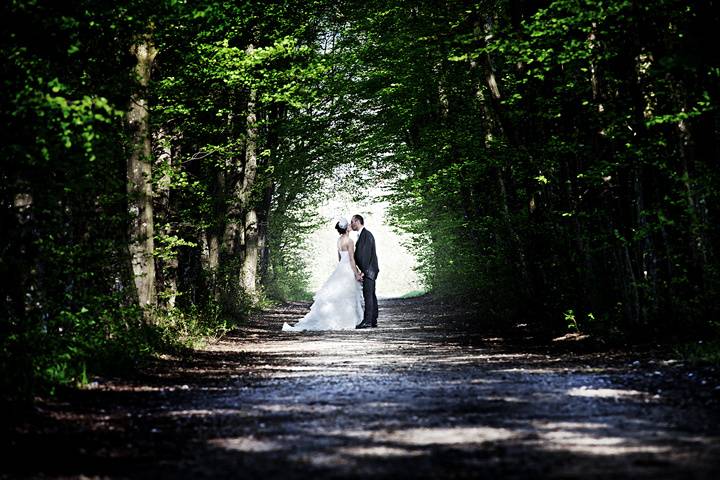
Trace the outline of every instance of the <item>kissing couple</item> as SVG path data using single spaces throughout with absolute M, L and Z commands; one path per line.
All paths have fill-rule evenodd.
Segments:
M 294 327 L 285 322 L 282 331 L 331 330 L 344 330 L 360 328 L 377 327 L 378 308 L 375 285 L 379 270 L 374 235 L 364 227 L 364 218 L 356 213 L 352 218 L 349 224 L 345 218 L 340 218 L 335 227 L 339 234 L 337 244 L 338 264 L 327 280 L 315 294 L 310 310 Z M 359 233 L 356 246 L 349 234 L 349 229 Z

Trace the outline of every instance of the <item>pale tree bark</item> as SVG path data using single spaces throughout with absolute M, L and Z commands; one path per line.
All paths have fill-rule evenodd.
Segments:
M 211 288 L 213 298 L 217 301 L 221 301 L 222 293 L 217 284 L 218 274 L 218 269 L 220 262 L 220 240 L 219 236 L 214 229 L 205 229 L 200 233 L 199 238 L 201 247 L 200 258 L 202 268 L 205 273 L 208 280 L 206 284 Z
M 129 248 L 135 284 L 138 296 L 139 305 L 144 308 L 146 321 L 151 321 L 150 311 L 144 307 L 153 307 L 156 303 L 155 270 L 154 260 L 152 187 L 151 178 L 151 158 L 152 154 L 149 130 L 149 114 L 146 90 L 150 80 L 152 66 L 157 52 L 149 36 L 146 35 L 138 39 L 130 50 L 137 62 L 135 67 L 136 83 L 127 115 L 127 121 L 131 134 L 131 149 L 127 164 L 127 176 L 128 204 L 131 221 L 129 227 Z
M 14 211 L 15 221 L 11 228 L 17 229 L 17 233 L 12 236 L 8 230 L 3 231 L 7 239 L 16 238 L 14 245 L 3 252 L 3 263 L 7 262 L 0 271 L 6 270 L 15 275 L 15 281 L 9 282 L 3 307 L 1 307 L 0 312 L 9 315 L 11 309 L 17 315 L 27 314 L 34 308 L 38 301 L 38 296 L 43 290 L 37 286 L 41 271 L 37 259 L 37 253 L 33 247 L 36 228 L 32 228 L 34 223 L 34 198 L 31 192 L 15 193 L 12 206 Z
M 173 153 L 166 129 L 162 127 L 153 136 L 158 153 L 156 163 L 163 173 L 157 183 L 155 192 L 156 204 L 155 218 L 160 222 L 163 234 L 168 237 L 174 233 L 170 219 L 170 192 L 171 178 L 169 174 L 170 169 L 174 168 L 173 163 Z M 178 290 L 178 270 L 179 264 L 177 254 L 169 258 L 165 256 L 158 262 L 156 275 L 158 283 L 162 285 L 165 305 L 170 308 L 174 308 Z
M 245 154 L 242 168 L 236 162 L 236 166 L 239 170 L 230 194 L 226 216 L 226 223 L 222 238 L 222 247 L 224 254 L 230 257 L 240 257 L 241 263 L 238 278 L 239 287 L 254 300 L 256 295 L 256 279 L 257 275 L 259 238 L 258 233 L 258 217 L 257 212 L 251 201 L 251 195 L 255 184 L 258 164 L 257 157 L 258 128 L 256 111 L 257 93 L 256 88 L 251 88 L 248 95 L 245 123 Z M 252 44 L 245 50 L 248 55 L 252 55 L 254 48 Z
M 254 299 L 256 295 L 256 281 L 258 262 L 258 217 L 254 206 L 250 205 L 250 197 L 255 184 L 257 169 L 257 152 L 258 130 L 256 112 L 257 93 L 256 89 L 252 89 L 249 96 L 246 121 L 247 133 L 245 164 L 243 179 L 241 203 L 245 212 L 244 232 L 245 250 L 242 263 L 240 284 L 244 291 Z M 248 50 L 252 52 L 252 44 Z
M 225 224 L 221 241 L 223 258 L 235 257 L 238 253 L 238 247 L 242 242 L 242 210 L 243 184 L 242 180 L 243 174 L 243 167 L 241 159 L 237 158 L 233 158 L 226 162 L 225 170 L 219 172 L 217 178 L 218 192 L 222 195 L 223 205 L 226 198 L 229 198 L 228 206 L 226 211 L 219 213 L 225 217 Z M 228 118 L 228 130 L 232 135 L 234 124 L 234 114 L 231 112 Z
M 226 187 L 227 179 L 227 169 L 236 164 L 226 161 L 224 168 L 219 169 L 215 178 L 213 196 L 215 200 L 213 207 L 213 223 L 200 233 L 201 255 L 201 264 L 208 280 L 207 286 L 212 290 L 213 299 L 220 301 L 222 297 L 222 291 L 218 284 L 219 272 L 222 251 L 221 246 L 225 245 L 224 233 L 219 226 L 227 221 L 228 215 L 225 206 L 227 195 Z M 226 258 L 234 250 L 234 244 L 226 245 Z M 228 119 L 228 130 L 232 132 L 232 114 Z
M 269 221 L 271 204 L 274 191 L 274 185 L 270 184 L 265 189 L 261 210 L 262 214 L 259 218 L 258 227 L 258 251 L 259 259 L 258 274 L 261 284 L 266 282 L 270 264 L 270 249 L 268 240 L 268 236 L 270 224 Z
M 205 271 L 211 271 L 217 269 L 219 265 L 219 251 L 220 251 L 218 235 L 205 229 L 201 235 L 200 241 L 202 246 L 201 255 L 201 262 L 202 266 Z

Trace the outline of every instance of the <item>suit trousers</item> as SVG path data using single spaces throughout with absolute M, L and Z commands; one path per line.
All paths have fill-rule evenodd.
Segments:
M 375 280 L 365 277 L 363 280 L 363 285 L 362 287 L 365 306 L 363 323 L 369 325 L 376 326 L 378 317 L 378 303 L 375 290 Z

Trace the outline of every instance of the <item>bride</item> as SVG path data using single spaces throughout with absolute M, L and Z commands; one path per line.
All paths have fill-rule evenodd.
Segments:
M 354 258 L 354 242 L 349 236 L 348 221 L 342 217 L 334 226 L 340 235 L 337 244 L 339 262 L 333 272 L 314 296 L 314 303 L 310 306 L 310 310 L 294 327 L 285 322 L 281 330 L 286 331 L 321 330 L 338 330 L 353 329 L 363 320 L 364 306 L 361 282 L 362 276 L 358 271 Z

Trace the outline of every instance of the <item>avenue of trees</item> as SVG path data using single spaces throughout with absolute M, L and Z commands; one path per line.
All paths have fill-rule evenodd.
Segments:
M 270 1 L 203 2 L 175 1 L 78 2 L 12 1 L 3 3 L 1 39 L 3 140 L 0 144 L 3 303 L 0 312 L 0 359 L 3 389 L 26 394 L 51 385 L 83 383 L 93 372 L 130 367 L 155 352 L 178 350 L 202 336 L 221 334 L 266 301 L 298 298 L 307 288 L 301 257 L 303 236 L 313 227 L 312 208 L 351 182 L 388 185 L 393 226 L 411 234 L 426 287 L 437 296 L 471 297 L 478 303 L 477 317 L 503 324 L 530 323 L 549 332 L 580 331 L 601 335 L 686 338 L 716 335 L 720 326 L 720 169 L 718 164 L 720 60 L 713 37 L 720 24 L 716 2 L 592 0 L 382 1 Z

